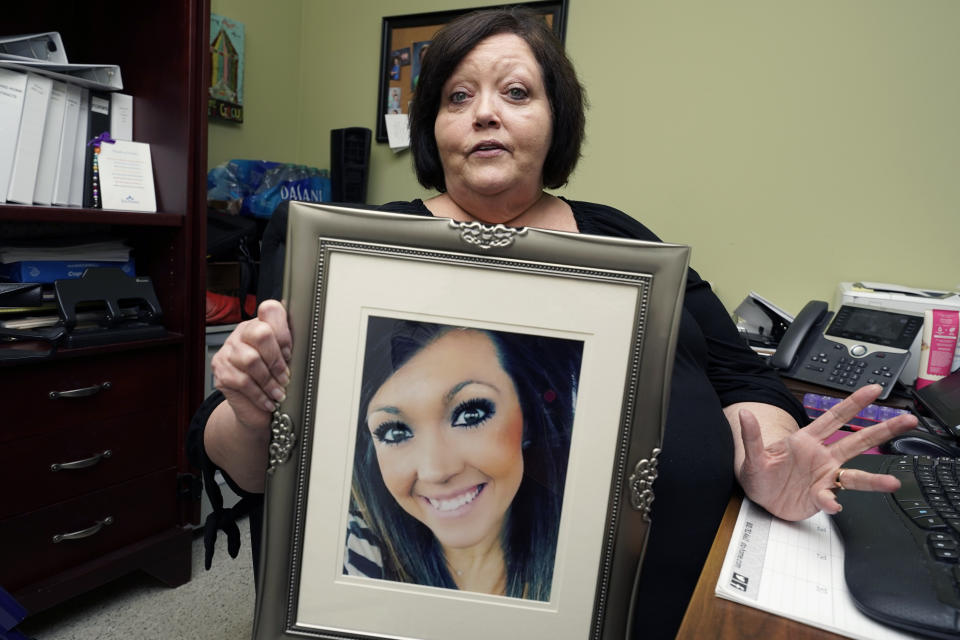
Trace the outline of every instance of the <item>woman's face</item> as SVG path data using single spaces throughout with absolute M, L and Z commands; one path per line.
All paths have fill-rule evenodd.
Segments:
M 521 406 L 512 381 L 500 364 L 495 345 L 485 333 L 469 330 L 452 330 L 429 344 L 388 378 L 368 404 L 367 421 L 385 486 L 404 510 L 428 527 L 445 548 L 466 548 L 495 541 L 501 532 L 507 511 L 521 483 L 524 468 L 521 450 L 523 427 Z
M 434 131 L 448 192 L 457 202 L 466 197 L 489 197 L 539 195 L 542 185 L 542 170 L 552 137 L 552 113 L 539 65 L 529 45 L 516 34 L 499 34 L 481 41 L 460 63 L 444 84 Z

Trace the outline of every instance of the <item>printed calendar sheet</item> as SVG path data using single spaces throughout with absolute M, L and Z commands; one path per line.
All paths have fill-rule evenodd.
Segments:
M 822 512 L 802 522 L 787 522 L 773 517 L 763 509 L 744 498 L 715 591 L 716 595 L 838 634 L 864 640 L 898 640 L 920 637 L 879 624 L 861 613 L 855 606 L 846 588 L 843 572 L 843 545 L 827 515 Z

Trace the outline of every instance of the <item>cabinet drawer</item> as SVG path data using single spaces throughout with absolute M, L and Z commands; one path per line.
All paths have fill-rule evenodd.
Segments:
M 16 591 L 32 583 L 119 549 L 124 546 L 176 525 L 176 470 L 169 469 L 113 487 L 20 516 L 0 521 L 0 547 L 3 551 L 3 560 L 0 564 L 0 583 L 10 592 Z M 58 542 L 53 542 L 56 535 L 67 536 Z
M 157 403 L 176 398 L 180 387 L 180 377 L 177 370 L 177 349 L 162 348 L 99 354 L 94 356 L 21 365 L 0 369 L 0 384 L 5 400 L 3 410 L 3 425 L 0 429 L 0 442 L 57 430 L 68 418 L 72 423 L 86 422 L 129 413 L 138 410 L 149 410 Z
M 72 415 L 66 415 L 57 430 L 37 436 L 18 439 L 4 445 L 0 454 L 0 487 L 29 487 L 29 491 L 9 491 L 0 502 L 0 518 L 37 509 L 176 465 L 178 443 L 175 420 L 175 405 L 167 404 L 144 411 L 94 420 L 75 420 Z

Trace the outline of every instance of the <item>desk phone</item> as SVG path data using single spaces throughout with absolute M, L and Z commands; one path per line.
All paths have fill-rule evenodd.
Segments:
M 770 361 L 772 366 L 780 370 L 781 375 L 849 393 L 867 384 L 878 383 L 885 387 L 879 399 L 886 399 L 910 358 L 909 348 L 922 329 L 923 315 L 904 312 L 895 312 L 865 305 L 845 304 L 835 314 L 829 311 L 826 302 L 814 300 L 806 304 L 786 331 Z

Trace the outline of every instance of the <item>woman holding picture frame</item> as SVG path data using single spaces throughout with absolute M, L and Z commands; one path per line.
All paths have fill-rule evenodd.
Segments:
M 732 491 L 738 482 L 749 498 L 780 518 L 799 521 L 821 510 L 834 514 L 840 507 L 833 492 L 838 488 L 889 492 L 897 487 L 896 479 L 855 470 L 844 471 L 842 488 L 837 482 L 842 462 L 915 425 L 915 418 L 903 415 L 825 446 L 823 441 L 881 393 L 879 385 L 858 390 L 831 412 L 808 425 L 804 410 L 772 369 L 745 345 L 721 303 L 701 276 L 690 269 L 685 293 L 651 527 L 634 610 L 636 637 L 673 638 Z M 607 206 L 555 197 L 544 190 L 564 186 L 577 163 L 584 134 L 585 95 L 562 45 L 541 18 L 520 9 L 477 11 L 453 21 L 436 34 L 424 59 L 410 119 L 411 150 L 419 183 L 440 193 L 431 199 L 389 203 L 383 209 L 415 215 L 658 241 L 653 233 L 627 214 Z M 240 489 L 255 494 L 263 491 L 271 413 L 290 379 L 286 362 L 294 348 L 284 308 L 275 300 L 260 305 L 257 318 L 238 325 L 212 361 L 218 390 L 197 413 L 190 438 L 194 461 L 222 469 Z

